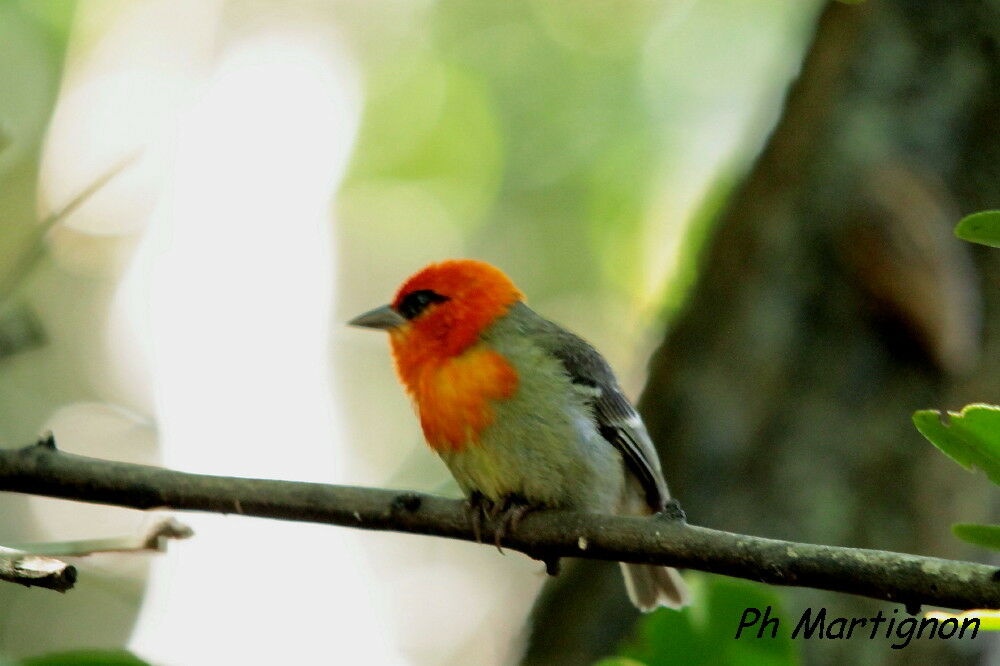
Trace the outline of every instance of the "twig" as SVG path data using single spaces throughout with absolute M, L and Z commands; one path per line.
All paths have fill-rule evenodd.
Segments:
M 165 552 L 168 539 L 185 539 L 194 535 L 191 528 L 171 518 L 157 522 L 143 534 L 109 538 L 14 545 L 0 548 L 0 559 L 28 555 L 51 557 L 81 557 L 99 553 L 122 552 L 140 552 L 144 551 Z
M 165 551 L 167 539 L 188 539 L 194 531 L 170 517 L 158 522 L 143 534 L 123 537 L 20 545 L 12 547 L 0 546 L 0 580 L 31 586 L 43 587 L 63 592 L 73 587 L 77 578 L 76 567 L 54 558 L 59 557 L 80 557 L 98 553 L 117 552 Z
M 27 586 L 36 586 L 63 592 L 73 587 L 77 577 L 76 568 L 61 561 L 53 558 L 33 555 L 20 555 L 10 556 L 9 549 L 0 548 L 0 580 L 16 583 Z
M 550 563 L 559 557 L 578 557 L 677 566 L 781 585 L 813 587 L 902 603 L 910 609 L 923 604 L 962 609 L 1000 607 L 1000 571 L 994 566 L 880 551 L 787 542 L 725 532 L 686 524 L 678 512 L 651 518 L 628 517 L 541 510 L 527 515 L 512 534 L 505 535 L 501 542 L 506 547 Z M 460 500 L 378 489 L 273 480 L 234 478 L 184 473 L 154 467 L 94 459 L 59 452 L 51 438 L 21 449 L 0 451 L 0 490 L 142 509 L 175 509 L 244 515 L 428 535 L 472 541 L 476 538 Z M 485 525 L 484 541 L 493 543 L 493 525 Z
M 45 253 L 45 240 L 48 233 L 128 166 L 136 160 L 140 153 L 135 153 L 108 170 L 59 210 L 50 214 L 34 228 L 23 249 L 15 256 L 11 265 L 0 273 L 0 359 L 32 349 L 45 344 L 46 338 L 40 323 L 30 308 L 22 304 L 13 304 L 11 299 L 31 273 Z M 0 127 L 0 151 L 4 146 L 3 128 Z
M 4 305 L 25 278 L 31 271 L 45 252 L 45 238 L 51 229 L 63 221 L 71 214 L 138 158 L 140 153 L 130 155 L 101 175 L 60 209 L 50 214 L 39 223 L 26 246 L 0 280 L 0 306 Z

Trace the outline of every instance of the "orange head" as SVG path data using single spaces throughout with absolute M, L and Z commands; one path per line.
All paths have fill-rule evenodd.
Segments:
M 410 327 L 397 328 L 391 331 L 394 347 L 403 344 L 417 344 L 445 357 L 457 355 L 474 343 L 481 332 L 498 317 L 503 315 L 513 303 L 523 298 L 523 294 L 503 272 L 487 263 L 473 260 L 451 260 L 429 265 L 408 279 L 399 289 L 391 306 L 409 321 Z
M 488 401 L 509 396 L 516 386 L 516 373 L 496 352 L 483 349 L 471 350 L 481 332 L 524 296 L 500 269 L 483 262 L 471 260 L 449 260 L 429 265 L 409 278 L 400 288 L 391 304 L 370 311 L 348 322 L 353 325 L 387 330 L 390 335 L 395 363 L 401 379 L 418 404 L 425 433 L 432 446 L 458 448 L 493 419 Z
M 372 310 L 350 321 L 352 325 L 389 330 L 396 353 L 411 346 L 430 356 L 444 359 L 459 355 L 475 342 L 480 333 L 513 304 L 523 298 L 523 294 L 502 271 L 485 262 L 473 260 L 449 260 L 429 265 L 407 279 L 399 289 L 391 304 Z

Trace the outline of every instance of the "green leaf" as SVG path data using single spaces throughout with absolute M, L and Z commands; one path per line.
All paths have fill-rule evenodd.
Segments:
M 1000 247 L 1000 210 L 992 210 L 972 214 L 962 219 L 955 228 L 954 232 L 956 236 L 964 240 L 993 247 Z
M 595 662 L 593 666 L 647 666 L 643 663 L 627 657 L 608 657 Z
M 978 468 L 984 471 L 993 482 L 1000 485 L 1000 407 L 986 404 L 969 404 L 958 413 L 947 411 L 947 422 L 943 421 L 941 412 L 934 410 L 923 410 L 915 412 L 913 416 L 914 426 L 937 448 L 967 469 Z
M 112 650 L 89 649 L 47 654 L 24 659 L 19 662 L 20 666 L 149 666 L 148 663 L 125 650 Z
M 739 619 L 747 608 L 757 608 L 762 612 L 770 605 L 770 617 L 783 616 L 782 597 L 774 588 L 761 584 L 718 576 L 702 575 L 689 572 L 684 575 L 694 593 L 694 604 L 680 612 L 662 609 L 643 617 L 637 626 L 636 636 L 622 647 L 620 654 L 648 666 L 708 666 L 716 664 L 730 664 L 744 666 L 791 666 L 800 663 L 798 649 L 787 633 L 779 631 L 777 637 L 759 641 L 756 637 L 757 629 L 747 630 L 738 641 L 733 637 Z
M 959 523 L 952 525 L 952 532 L 958 538 L 969 543 L 986 548 L 996 550 L 1000 550 L 1000 525 L 988 525 Z

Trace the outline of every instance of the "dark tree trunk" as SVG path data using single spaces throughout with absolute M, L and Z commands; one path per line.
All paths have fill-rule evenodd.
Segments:
M 921 439 L 909 422 L 912 411 L 1000 399 L 1000 251 L 965 245 L 950 233 L 960 215 L 1000 204 L 1000 1 L 897 0 L 828 7 L 778 126 L 755 165 L 722 214 L 702 263 L 700 280 L 653 359 L 641 409 L 662 456 L 672 490 L 694 523 L 764 536 L 955 557 L 985 557 L 950 537 L 950 522 L 987 519 L 988 481 L 968 475 Z M 611 566 L 582 562 L 551 583 L 536 606 L 527 663 L 580 664 L 612 652 L 634 622 Z M 976 657 L 942 641 L 892 651 L 881 641 L 800 642 L 810 663 L 854 663 L 904 659 L 910 663 L 968 663 Z M 876 603 L 805 590 L 789 593 L 789 610 L 796 617 L 807 605 L 836 607 L 839 615 L 872 615 Z

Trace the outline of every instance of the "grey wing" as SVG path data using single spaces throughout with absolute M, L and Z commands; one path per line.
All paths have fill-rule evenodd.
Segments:
M 607 387 L 601 386 L 602 394 L 594 403 L 596 416 L 601 434 L 621 452 L 629 469 L 639 481 L 645 493 L 647 504 L 655 511 L 662 510 L 666 501 L 669 496 L 659 463 L 658 455 L 639 416 L 617 386 Z
M 655 512 L 661 510 L 669 496 L 659 463 L 659 458 L 639 415 L 622 392 L 610 367 L 604 358 L 586 341 L 532 312 L 539 319 L 540 337 L 549 352 L 560 360 L 574 383 L 587 387 L 593 396 L 594 419 L 601 435 L 621 453 L 628 469 L 641 484 L 648 504 Z

